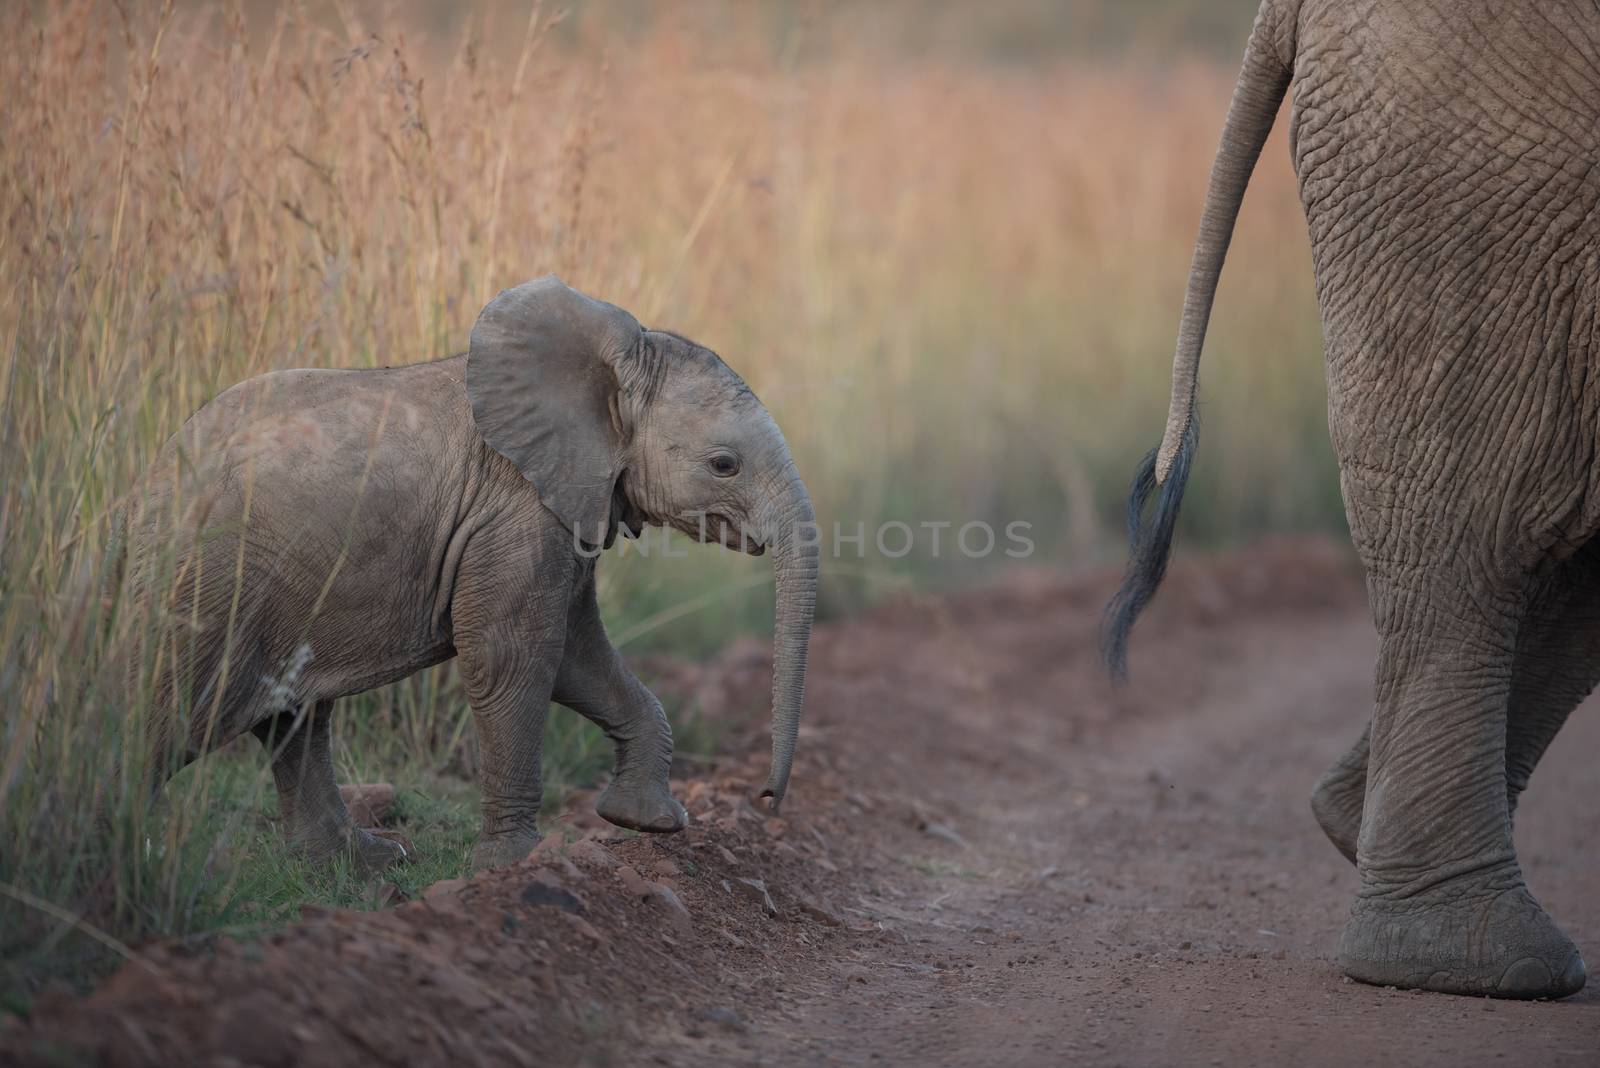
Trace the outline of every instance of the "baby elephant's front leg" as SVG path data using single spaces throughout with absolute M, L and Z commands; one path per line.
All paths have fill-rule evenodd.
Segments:
M 598 609 L 592 576 L 573 604 L 563 658 L 553 694 L 555 700 L 596 723 L 616 747 L 616 768 L 611 781 L 597 802 L 595 811 L 610 823 L 631 829 L 661 833 L 681 831 L 689 819 L 683 806 L 671 796 L 668 784 L 673 748 L 671 731 L 659 701 L 626 667 L 605 632 Z
M 537 585 L 531 577 L 505 578 L 513 572 L 497 555 L 502 547 L 487 539 L 477 547 L 478 557 L 463 559 L 462 578 L 452 603 L 459 670 L 477 725 L 482 826 L 473 854 L 474 871 L 520 862 L 540 840 L 536 821 L 542 805 L 542 741 L 553 683 L 563 652 L 568 589 Z

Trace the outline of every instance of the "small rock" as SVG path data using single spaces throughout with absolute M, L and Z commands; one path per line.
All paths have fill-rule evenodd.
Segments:
M 392 784 L 384 783 L 352 784 L 340 785 L 338 789 L 356 827 L 371 828 L 381 825 L 391 817 L 395 806 L 396 790 Z
M 731 865 L 737 865 L 739 862 L 737 857 L 726 846 L 719 843 L 717 847 L 720 855 L 725 862 Z
M 536 880 L 528 884 L 521 893 L 520 899 L 523 904 L 533 907 L 553 907 L 567 912 L 581 914 L 586 910 L 582 902 L 574 893 L 562 887 L 543 880 Z
M 760 905 L 768 917 L 776 917 L 778 910 L 762 879 L 754 878 L 738 878 L 732 881 L 731 889 L 739 895 Z
M 574 913 L 563 913 L 566 920 L 579 934 L 597 943 L 601 943 L 603 939 L 597 930 L 582 917 Z
M 662 884 L 652 882 L 649 899 L 660 904 L 667 912 L 669 919 L 680 932 L 685 933 L 692 929 L 692 918 L 689 911 L 675 891 Z
M 622 882 L 626 890 L 630 895 L 642 898 L 648 894 L 649 882 L 634 868 L 630 865 L 621 865 L 615 873 Z
M 962 848 L 967 848 L 967 843 L 961 835 L 946 824 L 938 822 L 926 822 L 920 828 L 924 833 Z
M 748 1027 L 736 1011 L 726 1007 L 716 1007 L 705 1010 L 699 1014 L 699 1020 L 727 1031 L 741 1033 L 747 1031 Z
M 660 883 L 645 879 L 635 868 L 624 864 L 616 870 L 617 877 L 623 882 L 626 894 L 642 900 L 655 903 L 664 909 L 673 925 L 682 933 L 686 933 L 692 929 L 692 919 L 688 910 L 674 890 Z
M 782 838 L 788 829 L 788 821 L 780 817 L 770 817 L 764 820 L 764 829 L 768 836 L 775 839 Z
M 845 981 L 852 984 L 857 983 L 865 985 L 871 981 L 871 974 L 866 968 L 859 966 L 851 966 L 844 969 L 841 974 Z
M 804 914 L 828 926 L 837 927 L 842 925 L 842 920 L 837 914 L 826 902 L 809 898 L 803 898 L 799 905 L 799 910 Z

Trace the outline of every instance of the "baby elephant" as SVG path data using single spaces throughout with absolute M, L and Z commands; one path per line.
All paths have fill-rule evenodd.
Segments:
M 599 815 L 619 826 L 660 833 L 681 830 L 688 816 L 667 787 L 673 742 L 660 703 L 627 669 L 605 633 L 596 601 L 595 556 L 617 536 L 654 523 L 755 554 L 772 549 L 776 581 L 773 764 L 764 793 L 777 807 L 786 790 L 798 726 L 818 569 L 812 505 L 778 426 L 743 381 L 712 352 L 672 333 L 643 329 L 631 315 L 546 277 L 500 293 L 480 314 L 466 355 L 394 369 L 277 371 L 236 385 L 207 404 L 168 442 L 126 519 L 131 603 L 148 620 L 129 681 L 151 708 L 158 783 L 208 749 L 249 730 L 269 747 L 285 826 L 295 847 L 317 857 L 352 849 L 359 863 L 377 868 L 404 854 L 398 845 L 355 828 L 335 786 L 328 739 L 331 703 L 456 656 L 479 734 L 483 824 L 473 859 L 477 869 L 518 861 L 538 843 L 543 723 L 552 698 L 596 722 L 616 746 L 616 773 L 596 804 Z

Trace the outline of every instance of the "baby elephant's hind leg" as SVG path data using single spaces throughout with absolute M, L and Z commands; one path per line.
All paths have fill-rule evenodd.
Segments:
M 609 822 L 630 829 L 661 833 L 680 831 L 687 825 L 687 811 L 670 793 L 669 780 L 673 749 L 672 733 L 659 701 L 626 667 L 603 629 L 591 574 L 572 605 L 564 654 L 553 696 L 555 700 L 598 724 L 616 748 L 616 767 L 611 781 L 596 803 L 596 812 Z
M 406 857 L 404 847 L 355 827 L 336 785 L 332 764 L 330 728 L 332 701 L 318 701 L 312 708 L 278 714 L 253 728 L 253 733 L 269 751 L 285 834 L 292 848 L 309 859 L 328 860 L 348 849 L 360 868 L 376 871 Z

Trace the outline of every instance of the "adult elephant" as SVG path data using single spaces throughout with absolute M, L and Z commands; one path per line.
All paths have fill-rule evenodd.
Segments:
M 399 857 L 400 846 L 354 827 L 336 788 L 328 746 L 332 702 L 457 655 L 479 735 L 483 823 L 473 860 L 479 869 L 519 860 L 538 842 L 543 723 L 552 698 L 592 719 L 616 744 L 616 773 L 596 805 L 600 816 L 623 827 L 659 832 L 679 831 L 688 817 L 668 788 L 673 739 L 660 704 L 624 665 L 605 633 L 596 602 L 595 557 L 617 535 L 657 524 L 752 553 L 773 551 L 777 591 L 770 795 L 775 808 L 786 790 L 798 726 L 819 565 L 812 506 L 778 426 L 745 384 L 716 354 L 675 334 L 643 328 L 630 314 L 547 277 L 502 292 L 480 313 L 466 355 L 393 369 L 283 371 L 239 383 L 203 407 L 164 448 L 128 516 L 130 603 L 146 624 L 133 666 L 134 701 L 149 707 L 158 785 L 175 767 L 248 730 L 268 745 L 290 842 L 315 857 L 346 850 L 374 868 Z
M 1381 640 L 1371 730 L 1319 785 L 1314 808 L 1334 840 L 1356 860 L 1362 885 L 1338 950 L 1342 969 L 1359 980 L 1457 993 L 1526 998 L 1568 996 L 1586 981 L 1580 952 L 1528 892 L 1512 843 L 1511 804 L 1547 744 L 1600 673 L 1600 169 L 1600 8 L 1591 0 L 1487 4 L 1469 0 L 1265 0 L 1256 19 L 1210 184 L 1181 324 L 1166 436 L 1135 478 L 1132 559 L 1124 585 L 1107 610 L 1106 653 L 1114 671 L 1123 671 L 1129 629 L 1160 583 L 1196 441 L 1195 402 L 1198 360 L 1217 282 L 1246 185 L 1286 91 L 1292 94 L 1291 150 L 1309 228 L 1325 336 L 1331 430 L 1353 542 L 1368 573 L 1370 605 Z

